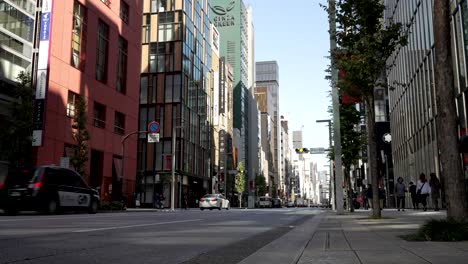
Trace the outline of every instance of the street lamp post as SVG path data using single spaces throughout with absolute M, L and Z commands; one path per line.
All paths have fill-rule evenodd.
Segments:
M 336 210 L 339 215 L 344 214 L 343 201 L 342 181 L 343 175 L 342 176 L 341 146 L 340 116 L 339 96 L 337 84 L 338 78 L 338 70 L 336 66 L 335 62 L 333 58 L 333 53 L 337 46 L 336 39 L 336 5 L 335 0 L 329 0 L 329 6 L 328 10 L 329 14 L 330 39 L 331 61 L 331 72 L 332 100 L 333 109 L 334 143 L 334 151 L 336 168 L 335 173 L 335 180 L 336 194 L 335 198 L 336 202 Z
M 335 201 L 332 203 L 331 204 L 332 198 L 332 193 L 334 199 L 336 196 L 335 190 L 336 189 L 332 188 L 333 181 L 332 176 L 333 178 L 333 162 L 330 156 L 330 160 L 329 169 L 330 170 L 329 177 L 329 204 L 333 205 L 332 206 L 332 209 L 335 210 L 336 208 L 336 201 Z M 316 123 L 328 123 L 329 133 L 329 148 L 331 151 L 332 145 L 332 123 L 330 119 L 327 119 L 323 120 L 316 120 Z M 332 191 L 333 189 L 333 193 Z
M 122 156 L 121 165 L 121 171 L 120 175 L 122 178 L 123 180 L 124 176 L 124 169 L 125 159 L 124 161 L 125 155 L 125 142 L 131 135 L 138 134 L 145 134 L 149 132 L 147 131 L 134 131 L 122 137 L 121 142 L 121 158 Z
M 174 207 L 175 187 L 175 158 L 176 138 L 176 129 L 179 129 L 184 127 L 182 126 L 173 126 L 172 133 L 172 148 L 171 167 L 171 211 L 174 211 Z M 179 201 L 180 199 L 180 192 L 179 194 Z

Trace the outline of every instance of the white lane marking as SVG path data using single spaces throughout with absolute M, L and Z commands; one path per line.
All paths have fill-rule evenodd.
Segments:
M 148 213 L 147 212 L 139 213 L 135 213 L 131 212 L 127 213 L 123 210 L 122 213 L 104 213 L 96 215 L 82 216 L 73 215 L 71 214 L 66 216 L 60 217 L 62 216 L 54 217 L 43 217 L 39 215 L 38 214 L 36 218 L 20 218 L 4 219 L 0 219 L 0 222 L 7 222 L 28 221 L 52 220 L 63 220 L 84 219 L 105 218 L 112 217 L 110 218 L 114 218 L 117 216 L 135 216 L 148 215 Z M 161 214 L 151 214 L 152 216 L 159 215 L 163 215 Z
M 153 226 L 157 225 L 170 224 L 176 223 L 191 222 L 200 221 L 203 219 L 194 219 L 190 220 L 184 220 L 178 221 L 162 222 L 146 224 L 133 225 L 123 226 L 110 227 L 102 228 L 88 229 L 72 231 L 72 233 L 81 233 L 99 231 L 111 230 L 120 229 L 131 228 L 138 227 Z

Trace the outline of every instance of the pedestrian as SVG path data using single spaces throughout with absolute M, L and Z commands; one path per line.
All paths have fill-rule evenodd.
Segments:
M 183 199 L 183 203 L 185 211 L 186 210 L 188 209 L 188 199 L 186 194 L 184 194 Z
M 163 202 L 165 199 L 165 198 L 162 193 L 161 193 L 159 197 L 159 208 L 162 209 L 164 208 L 163 203 Z
M 373 199 L 373 193 L 371 184 L 368 184 L 368 186 L 366 190 L 366 197 L 368 201 L 367 204 L 367 208 L 373 208 L 372 197 Z
M 402 177 L 398 177 L 397 182 L 395 185 L 395 193 L 397 200 L 397 205 L 398 211 L 402 210 L 403 212 L 405 209 L 405 200 L 406 186 Z
M 379 202 L 380 206 L 380 210 L 382 210 L 385 206 L 386 208 L 386 193 L 384 188 L 383 187 L 379 187 L 378 194 Z
M 409 191 L 411 195 L 411 198 L 414 211 L 415 210 L 419 209 L 418 201 L 417 198 L 416 185 L 411 181 L 410 180 L 409 187 Z
M 430 173 L 430 177 L 429 184 L 431 188 L 431 197 L 434 208 L 435 211 L 439 211 L 439 204 L 438 202 L 440 198 L 441 184 L 435 173 Z
M 160 203 L 160 197 L 159 193 L 155 192 L 153 198 L 153 208 L 158 208 Z
M 424 173 L 421 173 L 417 185 L 417 198 L 419 203 L 422 203 L 424 212 L 425 211 L 427 211 L 427 197 L 429 196 L 430 192 L 430 187 L 427 181 L 426 177 Z

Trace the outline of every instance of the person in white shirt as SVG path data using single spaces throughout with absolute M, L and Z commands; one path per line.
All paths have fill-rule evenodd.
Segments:
M 429 195 L 431 191 L 429 183 L 427 181 L 426 177 L 424 173 L 421 173 L 419 179 L 418 183 L 417 181 L 417 186 L 416 190 L 419 204 L 420 203 L 422 203 L 424 212 L 425 211 L 427 211 L 427 198 Z

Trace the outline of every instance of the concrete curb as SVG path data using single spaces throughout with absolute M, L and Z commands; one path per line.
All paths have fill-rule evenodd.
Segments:
M 262 264 L 283 263 L 281 264 L 295 263 L 299 260 L 309 241 L 315 232 L 318 226 L 324 217 L 325 213 L 318 213 L 313 218 L 308 220 L 290 231 L 283 236 L 273 241 L 238 263 L 241 264 Z

